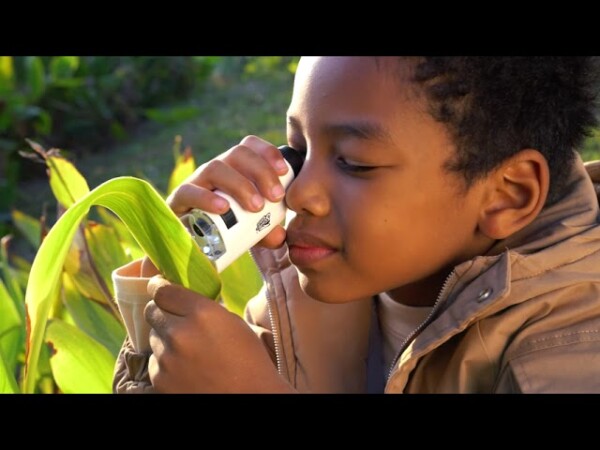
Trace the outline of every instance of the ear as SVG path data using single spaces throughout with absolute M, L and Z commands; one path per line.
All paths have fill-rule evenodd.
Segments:
M 525 149 L 512 156 L 490 175 L 487 181 L 488 187 L 481 212 L 478 224 L 480 231 L 489 237 L 496 240 L 505 238 L 515 233 L 529 224 L 535 219 L 544 206 L 549 191 L 549 170 L 547 160 L 539 151 L 531 149 Z

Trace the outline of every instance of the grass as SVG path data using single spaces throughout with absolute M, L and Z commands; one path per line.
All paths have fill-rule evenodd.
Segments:
M 241 76 L 227 78 L 217 75 L 209 80 L 208 84 L 192 98 L 184 102 L 166 107 L 153 116 L 164 117 L 162 123 L 150 122 L 143 125 L 119 144 L 100 152 L 85 155 L 73 160 L 92 189 L 106 180 L 119 176 L 130 175 L 150 180 L 161 192 L 166 192 L 168 179 L 174 165 L 172 148 L 175 136 L 181 135 L 183 146 L 190 145 L 198 165 L 227 150 L 249 134 L 255 134 L 277 145 L 285 143 L 285 114 L 291 95 L 293 75 L 284 69 L 256 76 Z M 36 217 L 40 215 L 44 201 L 50 206 L 55 204 L 47 181 L 42 179 L 25 182 L 19 185 L 16 208 Z M 193 116 L 185 120 L 171 121 L 169 117 L 176 116 L 178 111 L 191 111 Z

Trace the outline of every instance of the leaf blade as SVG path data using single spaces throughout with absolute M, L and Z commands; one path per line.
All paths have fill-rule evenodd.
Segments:
M 115 359 L 126 336 L 125 328 L 118 321 L 118 320 L 98 304 L 93 301 L 82 296 L 67 273 L 63 273 L 63 297 L 65 305 L 72 319 L 78 328 L 108 349 Z
M 0 349 L 0 394 L 7 393 L 18 393 L 19 391 L 17 383 L 14 377 L 7 366 L 5 362 L 4 357 Z
M 48 156 L 46 161 L 49 169 L 50 186 L 52 191 L 58 202 L 66 208 L 68 208 L 81 198 L 85 196 L 90 192 L 89 187 L 85 179 L 72 163 L 62 157 L 52 156 Z
M 12 219 L 15 226 L 32 246 L 35 250 L 39 247 L 41 239 L 41 226 L 40 221 L 35 219 L 35 218 L 17 210 L 12 210 Z
M 14 373 L 17 363 L 17 358 L 22 350 L 23 330 L 23 322 L 22 317 L 15 303 L 15 300 L 11 298 L 2 280 L 0 278 L 0 351 L 4 356 L 4 363 L 8 370 Z
M 46 341 L 50 346 L 51 351 L 50 364 L 54 378 L 61 391 L 65 393 L 110 393 L 112 389 L 112 377 L 115 359 L 106 348 L 75 327 L 56 319 L 49 324 L 46 334 Z
M 221 297 L 228 310 L 242 317 L 247 302 L 259 292 L 263 284 L 263 279 L 250 253 L 251 252 L 247 252 L 231 264 L 220 274 L 222 283 Z
M 41 97 L 45 90 L 45 82 L 44 67 L 40 58 L 36 56 L 26 57 L 25 67 L 26 65 L 26 75 L 29 89 L 30 99 L 33 103 Z
M 26 369 L 24 379 L 24 392 L 33 392 L 35 382 L 34 376 L 52 298 L 56 291 L 64 262 L 71 242 L 80 222 L 88 212 L 92 205 L 99 205 L 109 209 L 118 215 L 132 233 L 140 246 L 169 281 L 180 284 L 213 299 L 217 297 L 221 287 L 219 278 L 215 268 L 205 255 L 198 248 L 183 225 L 152 186 L 145 181 L 131 177 L 118 177 L 103 183 L 70 207 L 49 232 L 34 259 L 25 296 L 28 330 L 26 342 Z
M 192 154 L 191 147 L 186 147 L 183 154 L 179 155 L 176 161 L 175 167 L 169 178 L 167 193 L 169 194 L 187 178 L 193 173 L 196 167 L 194 158 Z

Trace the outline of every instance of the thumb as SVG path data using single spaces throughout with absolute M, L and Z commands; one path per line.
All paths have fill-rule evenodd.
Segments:
M 215 303 L 214 301 L 180 285 L 171 283 L 160 275 L 156 275 L 150 279 L 147 290 L 157 306 L 164 311 L 179 316 L 185 316 L 189 314 L 194 310 L 201 307 Z
M 171 283 L 160 274 L 152 277 L 149 281 L 147 287 L 147 291 L 151 298 L 155 298 L 158 290 L 164 287 L 172 285 Z

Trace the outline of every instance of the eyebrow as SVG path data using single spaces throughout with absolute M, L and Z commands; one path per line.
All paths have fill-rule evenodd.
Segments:
M 392 137 L 388 130 L 383 126 L 374 122 L 361 120 L 344 123 L 335 123 L 323 125 L 323 131 L 328 134 L 332 134 L 344 137 L 351 137 L 364 140 L 375 140 L 383 142 L 392 142 Z M 289 116 L 288 118 L 288 122 L 292 128 L 301 131 L 302 127 L 300 123 L 296 118 Z

